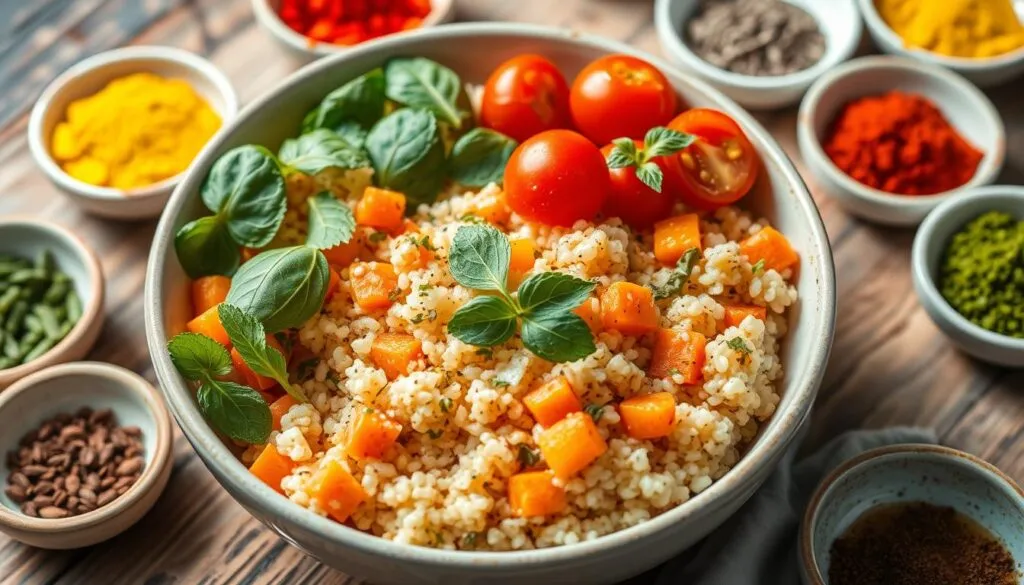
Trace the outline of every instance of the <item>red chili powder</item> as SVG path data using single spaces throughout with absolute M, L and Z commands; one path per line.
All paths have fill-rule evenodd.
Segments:
M 289 27 L 315 41 L 344 45 L 351 45 L 388 34 L 419 27 L 432 8 L 429 0 L 282 0 L 278 11 L 281 18 Z

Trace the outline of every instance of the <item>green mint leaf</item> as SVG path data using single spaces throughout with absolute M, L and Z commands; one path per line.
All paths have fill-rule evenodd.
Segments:
M 504 295 L 508 275 L 511 251 L 510 245 L 506 236 L 496 229 L 487 225 L 460 226 L 453 239 L 449 252 L 449 269 L 454 279 L 460 284 L 471 289 L 501 291 Z
M 635 169 L 636 177 L 643 183 L 657 193 L 661 193 L 663 178 L 663 173 L 660 167 L 655 162 L 646 162 Z
M 728 339 L 726 343 L 728 347 L 741 352 L 745 354 L 749 354 L 753 351 L 748 345 L 744 339 L 740 337 L 733 337 Z
M 355 218 L 349 206 L 340 201 L 327 191 L 323 191 L 308 199 L 308 210 L 309 224 L 306 245 L 318 249 L 328 249 L 350 240 L 356 226 Z
M 239 268 L 241 258 L 239 245 L 233 240 L 227 228 L 226 222 L 219 216 L 205 216 L 186 224 L 176 233 L 174 243 L 177 257 L 185 272 L 193 279 L 203 276 L 218 274 L 230 276 Z
M 456 311 L 447 325 L 448 333 L 467 344 L 485 347 L 497 345 L 506 341 L 514 334 L 516 327 L 516 310 L 503 298 L 492 296 L 480 296 L 472 299 Z
M 257 319 L 228 303 L 222 303 L 218 310 L 220 320 L 234 347 L 249 367 L 257 374 L 274 379 L 289 395 L 303 403 L 306 399 L 301 389 L 289 383 L 287 363 L 283 355 L 267 344 L 265 331 L 262 325 Z
M 700 252 L 696 247 L 686 250 L 679 259 L 673 272 L 669 277 L 665 284 L 659 287 L 652 287 L 655 300 L 661 300 L 679 293 L 686 282 L 700 258 Z
M 385 103 L 385 82 L 383 70 L 378 67 L 348 82 L 327 94 L 318 107 L 309 113 L 303 123 L 303 134 L 319 128 L 324 128 L 337 132 L 339 128 L 350 122 L 367 129 L 383 116 Z M 354 145 L 358 143 L 348 141 Z
M 636 165 L 638 152 L 635 144 L 633 140 L 629 138 L 619 138 L 612 141 L 613 147 L 606 160 L 607 164 L 610 169 L 616 169 L 628 167 Z
M 257 248 L 267 245 L 277 233 L 286 211 L 285 184 L 276 158 L 262 146 L 245 145 L 228 151 L 214 163 L 200 190 L 201 199 L 211 211 L 225 219 L 227 232 L 238 245 Z
M 311 176 L 331 168 L 346 170 L 365 168 L 370 167 L 370 162 L 365 153 L 351 145 L 334 132 L 321 128 L 293 139 L 284 140 L 279 153 L 280 161 L 290 168 Z
M 445 151 L 437 121 L 428 110 L 405 107 L 385 117 L 372 127 L 367 136 L 365 146 L 374 170 L 375 185 L 404 193 L 409 200 L 408 210 L 413 210 L 419 203 L 429 203 L 435 200 L 446 178 L 446 168 Z
M 326 294 L 329 278 L 329 266 L 322 252 L 305 246 L 295 246 L 264 251 L 242 265 L 233 278 L 227 301 L 262 322 L 268 331 L 273 332 L 300 326 L 321 309 Z
M 596 350 L 592 334 L 586 323 L 576 314 L 569 312 L 560 313 L 544 313 L 537 315 L 523 315 L 521 336 L 525 347 L 538 356 L 549 361 L 558 363 L 579 360 L 591 354 Z
M 491 183 L 502 183 L 506 164 L 517 146 L 517 142 L 511 138 L 493 130 L 482 128 L 474 128 L 458 139 L 453 146 L 449 162 L 451 178 L 465 186 L 482 187 Z
M 457 129 L 461 129 L 463 122 L 469 115 L 470 107 L 468 97 L 457 74 L 443 65 L 422 57 L 413 58 L 394 58 L 386 63 L 384 72 L 385 82 L 385 91 L 387 98 L 409 107 L 426 109 L 439 119 Z
M 557 272 L 545 272 L 529 276 L 518 288 L 518 299 L 523 312 L 530 314 L 539 314 L 551 312 L 561 312 L 572 311 L 589 298 L 596 285 L 592 282 L 584 280 L 568 274 Z
M 178 334 L 168 342 L 167 347 L 172 362 L 184 378 L 194 381 L 207 377 L 212 378 L 230 373 L 232 368 L 231 358 L 226 348 L 207 336 L 196 333 L 187 332 Z
M 272 429 L 272 418 L 269 406 L 259 393 L 254 389 L 232 382 L 206 379 L 198 389 L 196 395 L 199 408 L 204 417 L 220 432 L 232 439 L 251 444 L 264 444 Z
M 644 152 L 645 160 L 650 160 L 656 157 L 675 153 L 691 145 L 695 141 L 695 136 L 664 127 L 657 127 L 649 129 L 644 138 Z

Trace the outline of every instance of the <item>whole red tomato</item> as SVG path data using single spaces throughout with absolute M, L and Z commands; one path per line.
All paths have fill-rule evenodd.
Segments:
M 481 125 L 496 130 L 521 142 L 545 130 L 571 127 L 569 108 L 569 88 L 563 76 L 556 66 L 544 57 L 533 54 L 524 54 L 505 61 L 494 70 L 484 86 L 480 116 Z
M 695 108 L 682 113 L 669 123 L 669 128 L 696 136 L 696 140 L 689 146 L 673 156 L 679 163 L 680 196 L 685 203 L 699 209 L 711 210 L 734 203 L 750 191 L 760 171 L 760 158 L 749 140 L 738 124 L 729 116 L 716 110 Z
M 677 199 L 677 186 L 673 183 L 681 172 L 677 167 L 679 163 L 672 155 L 653 157 L 650 161 L 656 163 L 662 174 L 662 183 L 660 189 L 656 190 L 637 177 L 637 165 L 632 165 L 616 168 L 609 168 L 611 189 L 603 211 L 605 216 L 621 218 L 626 224 L 639 229 L 650 227 L 656 222 L 669 216 Z M 600 150 L 606 160 L 619 147 L 615 144 L 608 144 Z M 642 153 L 644 149 L 644 140 L 633 140 L 638 153 Z
M 598 59 L 586 66 L 575 79 L 570 92 L 570 105 L 572 118 L 578 130 L 597 144 L 604 144 L 620 137 L 641 139 L 650 128 L 667 124 L 677 110 L 677 97 L 673 88 L 663 74 L 652 65 L 640 59 L 625 55 L 610 55 Z
M 608 196 L 610 185 L 608 169 L 599 149 L 585 137 L 573 131 L 559 129 L 542 132 L 525 141 L 516 148 L 505 167 L 504 186 L 507 201 L 511 209 L 527 220 L 552 225 L 571 226 L 577 219 L 590 220 L 601 210 Z

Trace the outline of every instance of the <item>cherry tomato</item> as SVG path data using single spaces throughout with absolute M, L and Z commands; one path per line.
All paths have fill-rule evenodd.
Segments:
M 701 209 L 715 209 L 735 202 L 747 194 L 756 180 L 761 165 L 759 157 L 749 140 L 736 122 L 724 113 L 710 109 L 696 108 L 682 113 L 669 123 L 669 128 L 697 136 L 694 143 L 673 156 L 679 161 L 681 190 L 680 196 L 686 204 Z
M 504 187 L 508 203 L 511 209 L 527 220 L 552 225 L 571 226 L 577 219 L 590 220 L 602 209 L 610 189 L 610 179 L 605 160 L 598 148 L 583 136 L 573 131 L 557 129 L 540 133 L 520 144 L 513 153 L 506 166 L 504 176 Z
M 665 125 L 676 112 L 677 98 L 673 88 L 663 74 L 652 65 L 640 59 L 625 55 L 610 55 L 598 59 L 586 66 L 575 79 L 570 92 L 570 103 L 572 118 L 578 130 L 597 144 L 604 144 L 620 137 L 639 139 L 652 127 Z
M 651 159 L 662 171 L 663 179 L 661 191 L 656 191 L 641 181 L 636 174 L 636 165 L 609 170 L 611 189 L 603 210 L 607 217 L 619 217 L 630 226 L 637 228 L 645 228 L 670 215 L 676 200 L 676 190 L 673 181 L 682 172 L 677 168 L 678 162 L 673 156 L 662 156 Z M 615 148 L 615 144 L 608 144 L 600 150 L 607 161 L 608 156 Z M 642 150 L 644 145 L 643 140 L 634 140 L 637 149 Z
M 482 125 L 507 135 L 521 142 L 545 130 L 571 127 L 571 118 L 569 112 L 569 88 L 561 73 L 553 63 L 540 55 L 526 54 L 507 60 L 492 72 L 484 88 L 480 116 Z

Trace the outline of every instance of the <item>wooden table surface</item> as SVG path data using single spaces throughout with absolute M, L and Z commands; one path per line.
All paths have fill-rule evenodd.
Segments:
M 295 68 L 255 23 L 247 0 L 0 0 L 0 199 L 0 214 L 30 214 L 55 220 L 82 235 L 101 256 L 108 283 L 105 329 L 90 358 L 126 366 L 155 382 L 143 332 L 142 286 L 149 247 L 156 221 L 121 223 L 88 217 L 56 192 L 33 163 L 26 144 L 27 111 L 44 85 L 67 66 L 90 54 L 127 44 L 176 45 L 207 56 L 227 73 L 245 104 L 274 86 Z M 914 230 L 883 229 L 852 219 L 827 198 L 815 193 L 833 246 L 838 282 L 838 324 L 831 362 L 820 392 L 808 440 L 814 445 L 848 429 L 917 424 L 934 428 L 944 443 L 980 455 L 1024 483 L 1024 372 L 998 369 L 972 360 L 957 352 L 926 316 L 912 290 L 908 259 Z M 142 521 L 115 539 L 90 548 L 59 552 L 34 549 L 0 536 L 0 583 L 183 583 L 351 583 L 356 581 L 307 557 L 250 517 L 214 480 L 179 431 L 175 440 L 173 477 L 161 500 Z M 511 20 L 566 26 L 619 39 L 656 54 L 660 53 L 653 25 L 651 2 L 638 0 L 458 0 L 457 20 Z M 1024 184 L 1024 79 L 991 92 L 1008 127 L 1008 159 L 1001 183 Z M 758 116 L 800 166 L 795 137 L 795 111 L 791 109 Z

